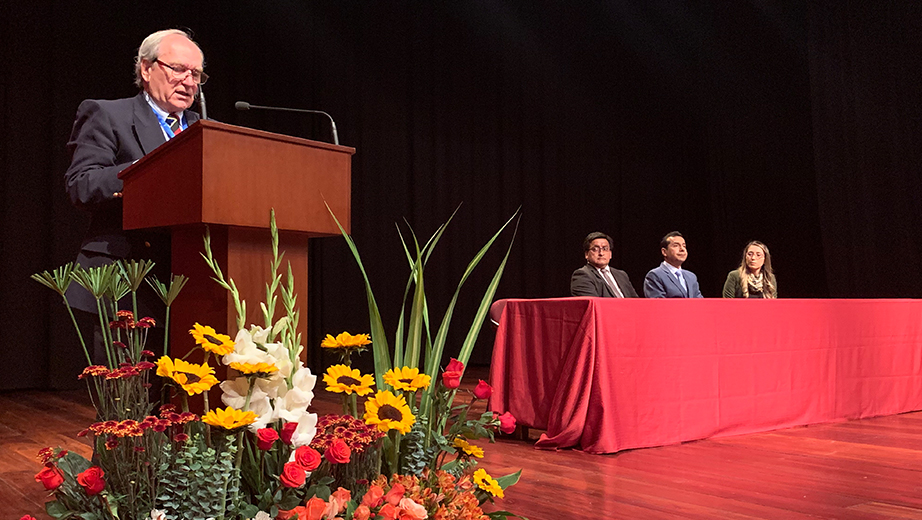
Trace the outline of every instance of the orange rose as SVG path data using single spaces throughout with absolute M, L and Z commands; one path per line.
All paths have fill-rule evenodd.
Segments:
M 384 500 L 388 503 L 394 506 L 397 506 L 405 493 L 405 488 L 401 483 L 397 483 L 392 486 L 390 491 L 385 495 Z
M 306 504 L 306 516 L 304 520 L 321 520 L 327 508 L 327 503 L 323 500 L 313 496 Z
M 363 497 L 361 504 L 370 508 L 375 508 L 379 506 L 383 503 L 384 491 L 380 486 L 372 485 Z
M 42 483 L 47 491 L 51 491 L 56 489 L 63 483 L 64 479 L 63 473 L 57 467 L 51 466 L 49 467 L 44 467 L 39 473 L 35 475 L 35 480 Z
M 347 489 L 340 487 L 330 496 L 325 513 L 326 518 L 332 519 L 346 508 L 346 504 L 351 500 L 351 492 Z
M 387 503 L 379 510 L 378 515 L 384 520 L 397 520 L 399 515 L 399 511 L 393 504 Z
M 371 514 L 369 507 L 363 504 L 357 507 L 353 514 L 353 520 L 370 520 Z

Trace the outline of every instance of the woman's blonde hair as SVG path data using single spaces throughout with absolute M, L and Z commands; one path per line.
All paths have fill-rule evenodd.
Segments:
M 749 272 L 746 263 L 748 249 L 752 246 L 756 246 L 762 249 L 764 253 L 764 262 L 761 271 L 763 278 L 763 288 L 762 293 L 764 298 L 777 298 L 777 294 L 775 278 L 771 264 L 771 259 L 769 250 L 766 245 L 758 241 L 750 241 L 744 248 L 740 265 L 738 270 L 743 297 L 748 299 L 749 293 Z

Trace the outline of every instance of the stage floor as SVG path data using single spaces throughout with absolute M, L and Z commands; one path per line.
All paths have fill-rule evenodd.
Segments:
M 542 451 L 532 447 L 541 431 L 530 430 L 528 440 L 499 439 L 495 445 L 485 445 L 484 467 L 494 476 L 524 469 L 520 483 L 507 491 L 505 500 L 498 500 L 495 509 L 505 509 L 535 520 L 595 518 L 640 519 L 674 518 L 853 519 L 922 519 L 922 411 L 906 414 L 690 442 L 677 445 L 624 451 L 613 455 L 593 455 L 574 450 Z M 44 513 L 45 490 L 32 478 L 40 467 L 34 456 L 41 447 L 58 445 L 89 455 L 89 445 L 73 436 L 93 420 L 93 412 L 84 392 L 0 392 L 0 503 L 5 504 L 3 518 L 17 519 L 28 513 L 41 520 L 50 518 Z M 318 388 L 315 403 L 319 413 L 336 412 L 339 400 Z M 488 375 L 487 369 L 472 368 L 463 380 L 469 386 Z

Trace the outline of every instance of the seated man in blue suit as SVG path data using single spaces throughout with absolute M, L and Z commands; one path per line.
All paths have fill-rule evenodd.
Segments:
M 644 286 L 644 293 L 646 298 L 702 298 L 697 279 L 693 273 L 680 267 L 687 258 L 687 249 L 685 240 L 681 233 L 675 231 L 667 234 L 661 241 L 661 251 L 665 261 L 658 267 L 649 271 L 645 277 Z

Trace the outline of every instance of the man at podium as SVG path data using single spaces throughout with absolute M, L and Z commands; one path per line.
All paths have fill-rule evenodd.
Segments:
M 207 76 L 203 71 L 203 53 L 187 32 L 179 30 L 162 30 L 149 35 L 140 45 L 135 62 L 135 83 L 142 91 L 135 97 L 115 100 L 85 100 L 80 105 L 67 147 L 71 157 L 71 163 L 65 175 L 65 186 L 73 204 L 91 213 L 91 221 L 76 261 L 85 268 L 98 267 L 122 258 L 153 259 L 167 274 L 169 270 L 169 237 L 147 232 L 124 232 L 122 228 L 121 180 L 117 177 L 120 172 L 198 120 L 200 115 L 189 110 Z M 72 283 L 67 295 L 73 308 L 92 313 L 96 312 L 95 300 L 81 287 Z

